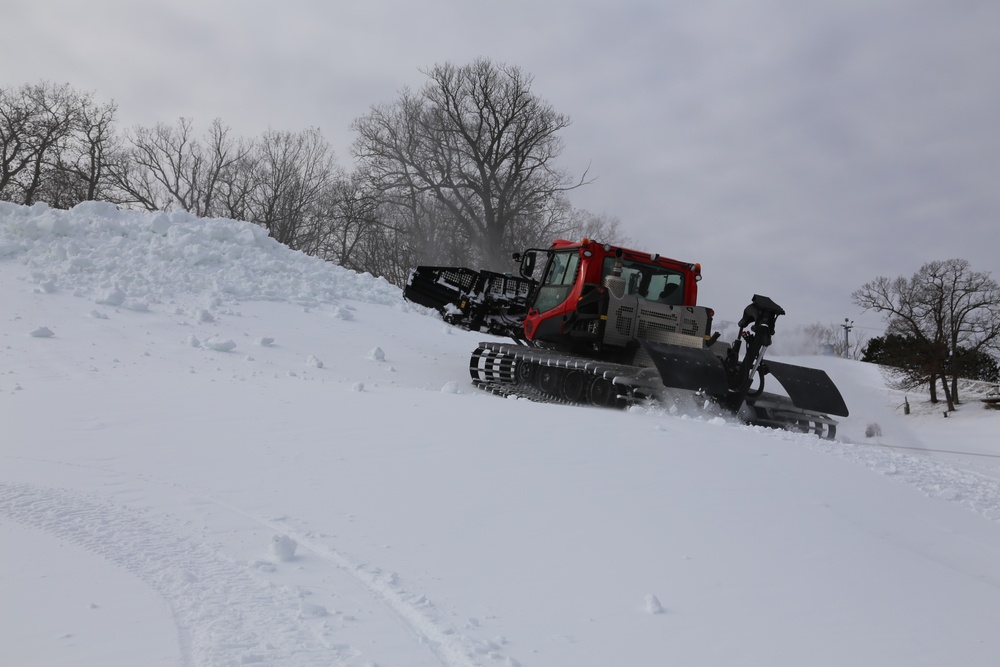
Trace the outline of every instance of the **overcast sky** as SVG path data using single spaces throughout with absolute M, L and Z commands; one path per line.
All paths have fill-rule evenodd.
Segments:
M 911 275 L 926 261 L 961 257 L 1000 280 L 1000 3 L 995 0 L 703 0 L 699 2 L 558 0 L 287 1 L 232 0 L 1 0 L 0 85 L 8 87 L 46 80 L 93 92 L 97 101 L 117 101 L 122 128 L 192 118 L 200 129 L 218 117 L 243 136 L 255 136 L 268 128 L 295 131 L 318 126 L 336 149 L 340 163 L 350 169 L 351 122 L 377 103 L 394 101 L 403 87 L 420 88 L 427 78 L 419 71 L 437 63 L 468 64 L 479 56 L 518 66 L 534 77 L 532 91 L 574 122 L 563 134 L 562 167 L 579 176 L 587 167 L 595 181 L 570 197 L 576 207 L 619 217 L 636 248 L 703 264 L 701 301 L 726 319 L 735 319 L 754 293 L 769 295 L 789 313 L 778 325 L 839 324 L 849 317 L 879 336 L 881 318 L 863 314 L 851 303 L 851 292 L 878 275 Z

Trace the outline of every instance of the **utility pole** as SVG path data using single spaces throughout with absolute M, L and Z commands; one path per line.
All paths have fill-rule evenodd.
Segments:
M 844 352 L 843 354 L 844 358 L 849 358 L 850 347 L 849 346 L 849 333 L 853 326 L 853 321 L 850 321 L 849 318 L 845 318 L 844 322 L 845 323 L 841 325 L 844 330 Z

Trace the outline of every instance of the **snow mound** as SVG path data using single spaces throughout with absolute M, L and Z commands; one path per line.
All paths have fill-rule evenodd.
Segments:
M 87 201 L 66 212 L 38 204 L 29 207 L 0 202 L 0 259 L 18 261 L 47 273 L 37 280 L 42 291 L 51 292 L 62 286 L 104 305 L 139 311 L 148 310 L 148 304 L 164 302 L 182 294 L 208 294 L 219 302 L 237 300 L 290 301 L 307 305 L 321 303 L 338 304 L 343 298 L 406 308 L 399 289 L 382 279 L 351 271 L 286 247 L 270 237 L 265 229 L 252 223 L 219 218 L 198 218 L 184 211 L 153 213 L 118 209 L 112 204 Z M 351 317 L 348 309 L 341 309 L 344 318 Z
M 665 612 L 660 602 L 656 596 L 652 594 L 645 595 L 645 610 L 650 614 L 661 614 Z
M 296 550 L 298 545 L 297 541 L 286 535 L 276 535 L 272 538 L 271 547 L 272 554 L 280 561 L 290 561 L 294 559 Z
M 204 343 L 204 346 L 215 351 L 226 352 L 232 351 L 236 347 L 236 343 L 230 339 L 226 339 L 215 337 L 213 337 Z

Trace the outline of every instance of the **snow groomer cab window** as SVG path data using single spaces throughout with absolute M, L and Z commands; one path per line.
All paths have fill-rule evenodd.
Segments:
M 626 282 L 626 294 L 640 297 L 647 300 L 659 303 L 677 305 L 683 302 L 683 274 L 657 265 L 643 263 L 625 259 L 622 264 L 622 272 L 621 276 Z M 612 273 L 616 258 L 609 257 L 604 260 L 602 271 L 602 279 Z
M 536 296 L 534 307 L 540 312 L 545 312 L 561 304 L 569 295 L 574 283 L 579 264 L 580 258 L 578 249 L 563 252 L 552 252 L 547 267 Z

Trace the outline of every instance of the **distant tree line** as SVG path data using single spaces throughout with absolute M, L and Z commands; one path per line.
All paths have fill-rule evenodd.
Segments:
M 354 121 L 353 170 L 341 168 L 330 144 L 317 128 L 297 132 L 269 130 L 251 139 L 236 136 L 221 119 L 215 119 L 204 133 L 197 133 L 192 119 L 118 130 L 116 103 L 97 103 L 92 94 L 45 82 L 0 89 L 0 200 L 29 205 L 39 201 L 63 210 L 87 200 L 109 201 L 125 207 L 157 211 L 182 209 L 202 217 L 226 217 L 262 225 L 279 243 L 355 270 L 381 276 L 400 286 L 417 264 L 451 264 L 510 270 L 510 252 L 529 246 L 547 246 L 553 238 L 588 236 L 608 241 L 621 241 L 618 219 L 572 208 L 566 194 L 588 182 L 585 174 L 575 179 L 555 164 L 563 148 L 559 133 L 571 122 L 531 91 L 532 79 L 518 68 L 482 59 L 465 66 L 439 65 L 425 71 L 428 81 L 419 91 L 403 90 L 396 101 L 372 106 L 368 114 Z
M 920 384 L 925 384 L 933 373 L 937 358 L 942 357 L 946 359 L 944 367 L 955 377 L 996 383 L 1000 381 L 1000 363 L 986 351 L 961 347 L 952 355 L 948 355 L 941 343 L 929 343 L 912 335 L 887 334 L 869 340 L 863 351 L 861 360 L 886 366 L 897 370 L 899 374 L 918 379 Z
M 995 354 L 1000 350 L 1000 285 L 986 272 L 973 271 L 965 259 L 954 259 L 926 263 L 911 277 L 879 277 L 852 293 L 855 303 L 864 309 L 883 313 L 888 323 L 886 336 L 870 339 L 861 359 L 885 365 L 904 389 L 928 385 L 931 402 L 938 402 L 937 384 L 939 380 L 948 410 L 953 411 L 959 402 L 959 378 L 966 378 L 997 382 L 1000 378 Z

